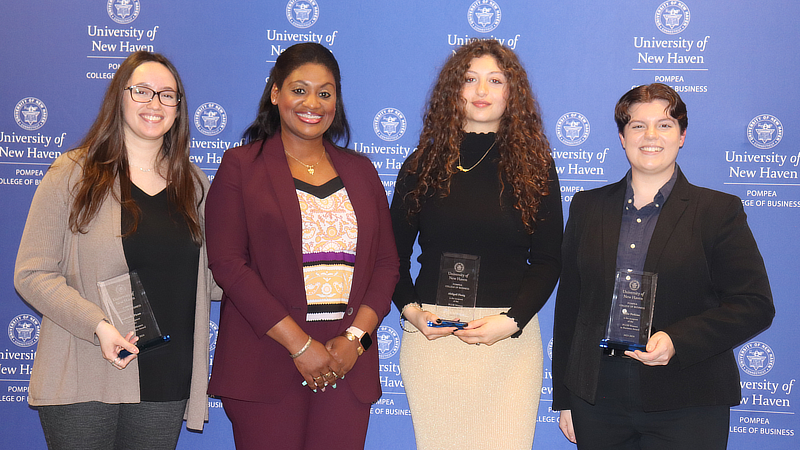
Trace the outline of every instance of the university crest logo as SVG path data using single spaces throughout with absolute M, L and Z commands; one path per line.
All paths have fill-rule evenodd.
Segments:
M 399 349 L 400 345 L 400 338 L 397 332 L 391 327 L 381 325 L 377 331 L 377 339 L 379 355 L 379 359 L 387 359 L 393 357 Z
M 20 347 L 30 347 L 37 343 L 39 338 L 40 324 L 39 320 L 34 315 L 28 314 L 20 314 L 13 318 L 9 324 L 8 329 L 8 335 L 11 341 L 16 345 Z
M 556 134 L 559 140 L 564 144 L 568 146 L 576 146 L 581 144 L 586 141 L 590 133 L 590 125 L 588 119 L 580 113 L 576 112 L 568 112 L 560 117 L 556 125 Z
M 47 120 L 48 116 L 48 111 L 44 103 L 36 97 L 27 97 L 19 101 L 14 108 L 14 117 L 17 125 L 26 130 L 31 131 L 37 130 L 43 126 Z
M 775 355 L 771 348 L 765 343 L 757 341 L 751 341 L 742 347 L 738 354 L 738 362 L 741 369 L 750 376 L 762 376 L 766 374 L 773 368 L 775 361 Z
M 291 0 L 287 3 L 286 10 L 286 16 L 289 22 L 296 28 L 308 28 L 314 25 L 318 19 L 320 11 L 316 0 Z
M 377 136 L 386 141 L 395 141 L 402 137 L 406 130 L 407 121 L 404 115 L 400 110 L 393 108 L 384 108 L 375 115 L 373 122 L 373 128 Z
M 194 115 L 194 123 L 197 130 L 201 133 L 207 136 L 213 136 L 217 135 L 223 131 L 227 124 L 227 116 L 226 112 L 222 106 L 214 102 L 207 102 L 198 107 Z
M 213 321 L 209 321 L 209 351 L 212 352 L 215 350 L 217 340 L 218 332 L 218 325 Z
M 690 12 L 688 6 L 681 1 L 673 0 L 662 3 L 657 9 L 655 15 L 655 22 L 658 29 L 665 34 L 672 35 L 678 34 L 685 30 L 689 23 L 690 19 Z
M 781 121 L 775 116 L 767 114 L 757 116 L 751 120 L 747 127 L 747 136 L 750 143 L 755 147 L 761 149 L 770 149 L 776 146 L 782 139 L 784 131 Z
M 489 0 L 475 0 L 468 9 L 468 24 L 476 31 L 482 33 L 487 33 L 493 31 L 499 24 L 501 20 L 501 10 L 499 6 L 495 1 Z
M 140 12 L 140 0 L 108 0 L 106 6 L 109 17 L 115 22 L 121 24 L 127 24 L 133 22 L 138 16 Z

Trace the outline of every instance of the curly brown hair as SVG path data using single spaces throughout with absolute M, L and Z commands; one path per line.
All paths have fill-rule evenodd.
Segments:
M 511 187 L 516 209 L 520 211 L 527 231 L 531 234 L 535 227 L 536 217 L 542 197 L 550 194 L 548 187 L 549 171 L 553 163 L 548 140 L 545 135 L 538 103 L 533 95 L 527 74 L 516 55 L 512 50 L 492 40 L 474 40 L 455 51 L 442 68 L 432 92 L 423 120 L 423 126 L 417 150 L 410 156 L 406 176 L 416 175 L 417 183 L 404 198 L 410 215 L 419 213 L 426 198 L 436 192 L 443 197 L 449 195 L 451 175 L 456 174 L 461 142 L 464 135 L 463 127 L 466 121 L 465 102 L 461 94 L 467 72 L 473 59 L 486 55 L 492 56 L 507 78 L 508 100 L 497 133 L 497 144 L 500 156 L 498 177 Z

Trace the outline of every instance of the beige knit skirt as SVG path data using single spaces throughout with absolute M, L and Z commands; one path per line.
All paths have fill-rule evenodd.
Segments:
M 421 333 L 404 333 L 400 353 L 400 367 L 412 417 L 418 450 L 440 450 L 474 448 L 485 450 L 531 450 L 533 441 L 542 383 L 543 355 L 538 317 L 534 316 L 519 338 L 507 338 L 491 346 L 466 344 L 455 336 L 449 336 L 430 341 Z M 509 308 L 479 308 L 476 318 L 505 312 Z M 423 305 L 423 309 L 432 310 L 432 305 Z

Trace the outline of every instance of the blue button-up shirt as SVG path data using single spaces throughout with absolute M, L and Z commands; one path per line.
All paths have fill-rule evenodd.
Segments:
M 626 176 L 627 185 L 617 253 L 616 266 L 618 270 L 637 271 L 643 271 L 648 248 L 659 216 L 664 203 L 668 198 L 676 182 L 678 170 L 677 165 L 669 181 L 659 189 L 652 202 L 639 209 L 634 206 L 634 192 L 631 184 L 632 174 L 630 169 Z

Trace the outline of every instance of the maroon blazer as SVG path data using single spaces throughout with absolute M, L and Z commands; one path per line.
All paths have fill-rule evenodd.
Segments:
M 208 195 L 206 206 L 206 230 L 209 264 L 215 279 L 224 291 L 218 338 L 208 391 L 210 395 L 275 404 L 284 397 L 288 383 L 299 383 L 303 381 L 286 349 L 265 334 L 288 314 L 303 328 L 307 311 L 302 264 L 301 213 L 293 180 L 279 134 L 264 141 L 258 141 L 226 151 Z M 342 332 L 351 325 L 360 305 L 369 305 L 381 319 L 390 311 L 391 297 L 398 278 L 398 262 L 385 191 L 369 158 L 339 150 L 326 141 L 325 148 L 348 193 L 356 215 L 358 230 L 355 265 L 348 307 L 336 335 L 311 337 L 323 343 Z M 378 373 L 378 350 L 375 344 L 360 357 L 346 377 L 357 398 L 364 403 L 375 402 L 381 395 Z

